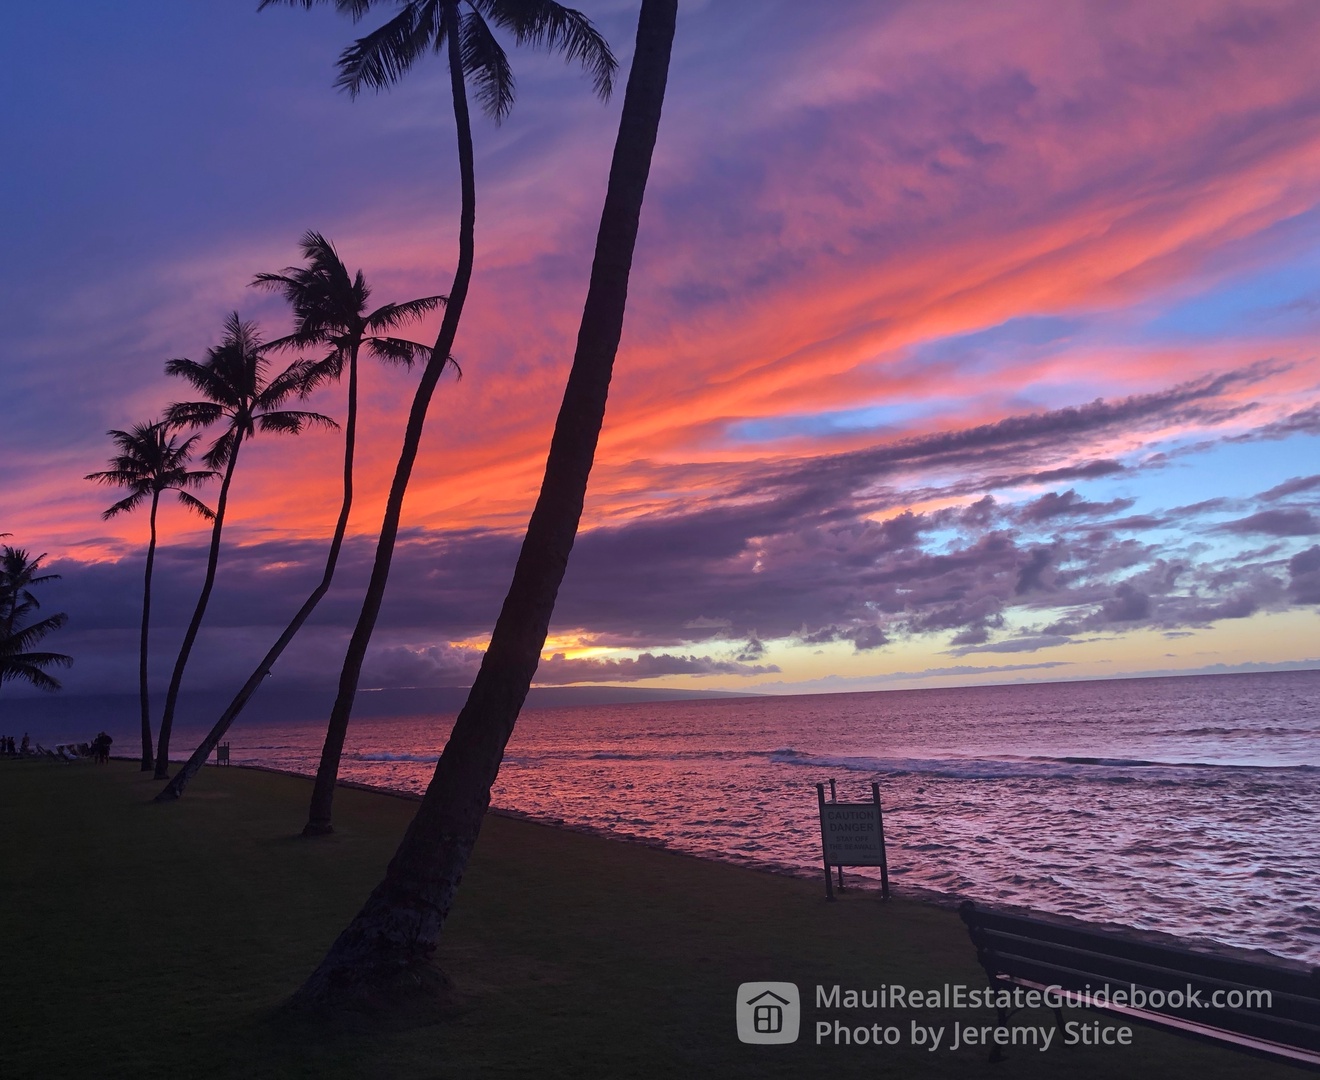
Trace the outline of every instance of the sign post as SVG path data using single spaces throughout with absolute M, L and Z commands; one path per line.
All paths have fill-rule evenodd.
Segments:
M 830 870 L 832 866 L 840 868 L 840 888 L 842 888 L 842 866 L 879 866 L 881 873 L 882 899 L 890 898 L 882 812 L 877 783 L 872 782 L 872 803 L 842 803 L 825 801 L 823 784 L 817 784 L 822 841 L 823 863 L 828 899 L 834 900 L 834 893 Z

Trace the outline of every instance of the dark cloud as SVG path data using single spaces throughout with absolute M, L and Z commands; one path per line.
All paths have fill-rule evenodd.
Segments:
M 977 653 L 1003 653 L 1032 652 L 1069 643 L 1072 637 L 1065 634 L 1038 634 L 1013 637 L 994 643 L 957 648 L 949 650 L 951 655 L 959 656 Z
M 1022 521 L 1034 524 L 1062 516 L 1092 516 L 1120 512 L 1134 505 L 1134 499 L 1117 499 L 1106 502 L 1094 502 L 1085 500 L 1071 488 L 1062 493 L 1048 493 L 1025 505 L 1018 513 Z
M 835 495 L 852 496 L 860 487 L 903 468 L 945 466 L 982 469 L 1011 461 L 1025 463 L 1045 455 L 1057 457 L 1102 433 L 1119 428 L 1131 430 L 1153 425 L 1219 421 L 1240 408 L 1217 404 L 1213 400 L 1228 390 L 1258 382 L 1276 369 L 1277 365 L 1256 364 L 1228 373 L 1187 382 L 1164 391 L 1127 397 L 1112 402 L 1101 399 L 1086 405 L 1006 418 L 995 423 L 909 438 L 874 448 L 802 461 L 774 470 L 757 484 L 757 490 L 784 487 L 815 490 L 822 505 L 831 504 Z M 1020 475 L 1001 479 L 1020 483 Z
M 1237 443 L 1266 440 L 1274 441 L 1290 438 L 1296 435 L 1320 435 L 1320 403 L 1297 411 L 1279 421 L 1275 421 L 1240 435 L 1231 437 L 1225 441 Z
M 1088 498 L 1079 486 L 1045 492 L 1018 507 L 977 491 L 987 477 L 1042 476 L 1049 470 L 1005 468 L 1075 451 L 1084 463 L 1053 470 L 1060 479 L 1116 473 L 1114 462 L 1085 460 L 1084 440 L 1127 425 L 1166 424 L 1186 409 L 1214 408 L 1213 396 L 1257 377 L 1248 369 L 1159 393 L 1044 413 L 808 460 L 743 468 L 732 483 L 701 476 L 701 496 L 671 501 L 666 510 L 599 526 L 580 534 L 558 601 L 552 632 L 583 635 L 591 645 L 636 651 L 637 659 L 562 657 L 544 667 L 545 681 L 627 680 L 702 674 L 738 677 L 762 673 L 767 641 L 788 640 L 810 647 L 845 642 L 866 653 L 911 636 L 946 635 L 954 653 L 1035 651 L 1093 634 L 1147 627 L 1168 632 L 1315 600 L 1317 571 L 1300 555 L 1289 565 L 1287 538 L 1317 531 L 1311 511 L 1277 505 L 1218 527 L 1227 533 L 1280 536 L 1282 545 L 1224 555 L 1178 553 L 1178 540 L 1145 541 L 1144 529 L 1181 530 L 1187 544 L 1204 515 L 1250 507 L 1250 502 L 1213 500 L 1154 514 L 1114 519 L 1131 501 Z M 479 643 L 493 624 L 517 558 L 519 535 L 471 528 L 447 534 L 403 532 L 364 679 L 369 686 L 460 685 L 470 680 L 480 659 Z M 218 686 L 242 679 L 320 577 L 325 542 L 282 540 L 228 546 L 189 685 Z M 74 679 L 130 689 L 140 600 L 140 555 L 113 561 L 56 564 L 63 577 L 51 605 L 71 613 L 70 633 L 84 655 Z M 369 539 L 347 542 L 334 587 L 275 675 L 286 684 L 332 682 L 344 639 L 356 617 L 375 549 Z M 202 549 L 165 546 L 160 551 L 156 579 L 154 679 L 163 680 L 204 568 Z M 919 467 L 951 478 L 910 492 L 889 482 Z M 1311 489 L 1306 478 L 1266 491 L 1262 500 Z M 919 502 L 942 507 L 921 512 L 907 508 Z
M 1301 604 L 1320 604 L 1320 545 L 1314 545 L 1309 548 L 1293 556 L 1288 565 L 1290 580 L 1289 588 L 1294 602 Z
M 629 682 L 667 676 L 699 676 L 722 675 L 748 676 L 779 672 L 780 668 L 774 664 L 750 665 L 736 661 L 720 660 L 707 656 L 656 654 L 645 652 L 634 658 L 615 659 L 594 657 L 570 658 L 559 652 L 540 662 L 534 681 L 539 684 L 562 684 L 583 682 L 622 681 Z
M 1320 521 L 1308 511 L 1299 509 L 1273 509 L 1256 513 L 1247 517 L 1216 526 L 1216 531 L 1239 534 L 1263 534 L 1282 537 L 1309 536 L 1320 533 Z
M 880 648 L 889 643 L 890 639 L 879 626 L 872 625 L 860 627 L 847 636 L 853 643 L 856 652 L 864 652 Z
M 1012 593 L 1019 596 L 1036 589 L 1048 588 L 1040 578 L 1053 560 L 1053 552 L 1048 548 L 1036 548 L 1018 573 L 1018 584 L 1012 586 Z
M 1104 623 L 1129 622 L 1146 619 L 1150 612 L 1150 597 L 1128 583 L 1118 585 L 1114 597 L 1103 604 L 1100 611 Z
M 1299 477 L 1290 479 L 1260 494 L 1258 498 L 1264 501 L 1271 501 L 1320 488 L 1320 474 L 1304 477 Z
M 741 651 L 735 658 L 738 662 L 749 662 L 758 659 L 765 654 L 766 648 L 763 642 L 753 634 L 744 645 Z
M 362 688 L 462 686 L 470 684 L 475 676 L 481 660 L 483 650 L 446 644 L 416 647 L 389 645 L 373 648 L 364 664 L 361 680 Z

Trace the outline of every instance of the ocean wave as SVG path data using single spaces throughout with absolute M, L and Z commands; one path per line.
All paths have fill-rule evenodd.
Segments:
M 1240 735 L 1247 736 L 1295 736 L 1312 735 L 1316 733 L 1316 728 L 1307 726 L 1200 726 L 1198 727 L 1179 727 L 1134 731 L 1130 734 L 1139 737 L 1148 737 L 1191 736 L 1195 737 Z
M 786 745 L 768 750 L 739 749 L 625 750 L 599 748 L 539 749 L 523 748 L 506 756 L 504 764 L 535 768 L 553 763 L 590 762 L 629 762 L 667 764 L 766 761 L 775 764 L 821 769 L 833 769 L 892 776 L 917 775 L 970 779 L 1081 777 L 1127 782 L 1139 775 L 1141 779 L 1155 783 L 1201 780 L 1232 774 L 1265 778 L 1320 771 L 1320 765 L 1267 765 L 1190 761 L 1165 761 L 1137 758 L 1092 756 L 999 756 L 956 758 L 885 757 L 865 755 L 820 754 Z M 412 760 L 434 762 L 435 756 L 383 754 L 365 755 L 360 760 Z
M 433 752 L 422 754 L 399 752 L 368 752 L 348 755 L 351 760 L 363 762 L 414 762 L 434 764 L 438 758 L 438 752 Z
M 892 776 L 921 775 L 959 779 L 1057 778 L 1068 777 L 1123 781 L 1130 779 L 1130 770 L 1141 770 L 1143 778 L 1151 779 L 1204 777 L 1224 773 L 1290 774 L 1320 771 L 1315 765 L 1267 766 L 1227 764 L 1204 762 L 1165 762 L 1140 759 L 1094 757 L 966 758 L 887 758 L 864 756 L 816 755 L 792 749 L 783 749 L 770 753 L 771 759 L 779 763 L 823 769 L 835 769 Z

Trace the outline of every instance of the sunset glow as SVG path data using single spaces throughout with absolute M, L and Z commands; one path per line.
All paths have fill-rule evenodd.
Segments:
M 781 693 L 1320 665 L 1320 336 L 1320 137 L 1319 6 L 1295 0 L 1183 0 L 1153 5 L 1001 4 L 855 2 L 827 6 L 690 4 L 684 9 L 609 406 L 582 525 L 537 678 L 544 685 L 594 682 Z M 59 57 L 16 52 L 9 65 L 39 103 L 17 120 L 7 193 L 1 527 L 64 576 L 49 602 L 71 616 L 60 647 L 78 658 L 65 683 L 71 693 L 133 691 L 145 517 L 100 521 L 106 493 L 82 481 L 109 453 L 104 431 L 147 419 L 186 393 L 162 374 L 168 357 L 200 357 L 234 308 L 276 338 L 289 328 L 280 301 L 245 287 L 255 273 L 292 264 L 304 229 L 323 231 L 384 302 L 441 292 L 453 271 L 457 183 L 440 65 L 382 97 L 336 95 L 331 66 L 350 29 L 330 11 L 254 13 L 242 5 L 159 12 L 146 32 L 119 7 L 77 16 L 83 37 Z M 480 661 L 538 485 L 576 334 L 619 103 L 597 104 L 574 69 L 530 54 L 519 59 L 519 102 L 504 125 L 477 124 L 477 267 L 455 350 L 464 375 L 440 383 L 405 508 L 404 531 L 363 687 L 466 685 Z M 317 577 L 339 498 L 339 434 L 257 438 L 237 475 L 216 593 L 191 681 L 225 687 L 252 667 Z M 286 685 L 328 685 L 359 605 L 415 375 L 374 364 L 365 367 L 356 496 L 341 577 L 275 675 Z M 205 541 L 196 521 L 171 507 L 162 514 L 158 660 L 165 665 L 200 577 Z M 635 13 L 630 4 L 582 3 L 625 60 Z M 65 15 L 35 7 L 16 15 L 16 39 L 54 34 Z M 308 406 L 339 417 L 344 388 L 330 386 Z M 406 335 L 433 341 L 434 318 Z

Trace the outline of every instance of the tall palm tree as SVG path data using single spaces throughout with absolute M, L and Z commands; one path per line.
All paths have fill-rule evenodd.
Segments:
M 86 475 L 85 479 L 107 485 L 128 488 L 130 493 L 103 512 L 103 520 L 131 512 L 150 497 L 149 540 L 146 556 L 140 636 L 139 683 L 142 748 L 141 771 L 150 771 L 154 766 L 148 684 L 149 634 L 152 578 L 157 540 L 157 515 L 160 496 L 167 491 L 174 491 L 180 503 L 206 520 L 213 520 L 215 515 L 206 505 L 189 493 L 217 475 L 213 469 L 189 470 L 188 463 L 194 444 L 201 438 L 200 433 L 178 442 L 163 422 L 138 423 L 127 431 L 113 429 L 108 432 L 119 451 L 110 461 L 111 469 Z
M 329 347 L 317 370 L 329 378 L 338 380 L 347 369 L 347 409 L 344 430 L 343 496 L 322 579 L 186 763 L 157 797 L 157 801 L 178 799 L 286 649 L 332 585 L 352 505 L 358 393 L 358 358 L 363 345 L 379 360 L 411 366 L 413 360 L 430 354 L 430 346 L 382 334 L 437 308 L 445 298 L 434 296 L 367 310 L 371 291 L 361 271 L 351 276 L 331 243 L 318 233 L 309 231 L 299 241 L 307 265 L 287 267 L 282 273 L 259 273 L 252 284 L 280 292 L 294 309 L 294 333 L 267 346 Z
M 28 616 L 41 607 L 31 589 L 36 586 L 60 578 L 58 574 L 39 574 L 45 554 L 31 558 L 29 551 L 5 545 L 0 551 L 0 683 L 22 679 L 41 689 L 58 690 L 62 684 L 44 670 L 51 665 L 66 667 L 72 665 L 72 658 L 64 654 L 33 651 L 33 646 L 67 622 L 67 614 L 60 613 L 27 623 Z
M 472 140 L 465 77 L 472 79 L 481 108 L 499 123 L 512 107 L 516 91 L 509 61 L 491 28 L 491 23 L 511 33 L 516 44 L 545 48 L 580 63 L 591 75 L 596 93 L 604 99 L 611 91 L 616 62 L 607 44 L 585 15 L 550 0 L 389 0 L 398 10 L 394 17 L 344 50 L 340 57 L 338 85 L 355 97 L 364 88 L 382 90 L 395 84 L 426 52 L 447 53 L 461 177 L 459 256 L 442 324 L 413 400 L 400 456 L 387 502 L 368 589 L 346 653 L 312 797 L 306 836 L 332 832 L 331 811 L 340 758 L 363 663 L 386 589 L 405 494 L 419 445 L 429 403 L 439 377 L 450 357 L 471 277 L 474 250 L 475 186 Z M 283 4 L 308 8 L 325 1 L 357 20 L 386 0 L 262 0 L 258 9 Z
M 208 350 L 207 360 L 173 359 L 166 363 L 166 373 L 183 378 L 204 395 L 205 400 L 175 403 L 167 407 L 164 421 L 173 428 L 204 427 L 223 421 L 226 427 L 202 458 L 209 468 L 223 471 L 215 511 L 204 583 L 173 668 L 161 723 L 154 775 L 158 780 L 168 777 L 168 751 L 173 720 L 184 672 L 204 615 L 214 583 L 228 496 L 242 443 L 261 431 L 296 435 L 312 424 L 334 428 L 335 422 L 320 413 L 281 409 L 292 396 L 305 396 L 326 376 L 314 361 L 298 360 L 270 379 L 262 342 L 256 326 L 233 313 L 227 319 L 221 344 Z
M 434 989 L 444 980 L 429 964 L 482 824 L 504 751 L 537 667 L 580 518 L 620 336 L 640 212 L 661 113 L 678 0 L 643 0 L 634 54 L 572 369 L 557 419 L 541 488 L 507 595 L 474 684 L 454 726 L 422 802 L 382 880 L 293 1000 L 310 1007 L 362 1005 Z

